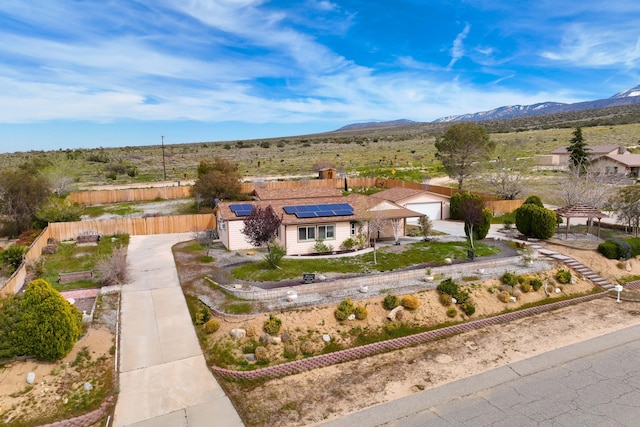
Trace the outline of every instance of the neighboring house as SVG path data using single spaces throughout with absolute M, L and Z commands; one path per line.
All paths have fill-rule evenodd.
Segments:
M 450 217 L 449 212 L 449 205 L 450 197 L 425 190 L 413 189 L 396 187 L 373 194 L 372 197 L 393 202 L 407 209 L 418 212 L 432 220 L 448 219 Z M 418 223 L 418 217 L 408 219 L 408 222 L 412 224 Z
M 603 156 L 612 155 L 628 155 L 626 147 L 618 145 L 589 145 L 587 147 L 591 156 L 591 162 Z M 569 163 L 570 154 L 567 149 L 567 147 L 561 147 L 552 151 L 551 158 L 551 165 L 560 166 L 567 166 Z
M 278 235 L 279 240 L 284 244 L 287 255 L 299 255 L 313 253 L 316 242 L 320 240 L 338 250 L 344 240 L 366 232 L 368 223 L 380 219 L 385 221 L 385 226 L 376 237 L 382 239 L 394 237 L 394 224 L 399 236 L 406 235 L 406 218 L 422 216 L 419 212 L 411 211 L 391 202 L 357 194 L 345 196 L 267 200 L 259 200 L 251 202 L 222 202 L 217 205 L 214 211 L 217 221 L 217 230 L 222 242 L 228 250 L 249 249 L 253 247 L 242 232 L 244 225 L 243 220 L 251 213 L 254 206 L 265 207 L 270 205 L 278 216 L 282 216 L 282 223 Z
M 640 166 L 640 154 L 633 154 L 626 152 L 628 153 L 602 156 L 592 161 L 592 167 L 599 171 L 608 175 L 617 175 L 637 178 L 639 176 Z

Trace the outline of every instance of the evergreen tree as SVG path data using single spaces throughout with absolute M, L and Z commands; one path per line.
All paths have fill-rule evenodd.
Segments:
M 569 158 L 570 167 L 579 171 L 579 173 L 585 173 L 590 163 L 591 153 L 584 139 L 581 128 L 577 127 L 573 133 L 573 137 L 570 141 L 570 145 L 566 148 L 570 155 Z

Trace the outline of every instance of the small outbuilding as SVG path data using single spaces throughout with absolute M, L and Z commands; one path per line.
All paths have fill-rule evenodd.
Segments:
M 600 227 L 602 218 L 608 218 L 608 215 L 591 206 L 577 204 L 579 205 L 571 205 L 562 207 L 555 210 L 556 213 L 567 220 L 565 232 L 565 239 L 567 239 L 569 231 L 571 218 L 587 218 L 587 233 L 589 233 L 590 225 L 590 220 L 594 218 L 598 218 L 598 224 L 597 237 L 600 238 Z

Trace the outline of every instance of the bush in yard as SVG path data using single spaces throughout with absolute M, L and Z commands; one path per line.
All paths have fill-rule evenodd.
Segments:
M 503 284 L 507 286 L 513 287 L 517 285 L 518 283 L 518 276 L 514 274 L 509 272 L 505 272 L 501 277 L 500 279 Z
M 484 239 L 487 235 L 490 229 L 491 221 L 493 217 L 491 210 L 484 208 L 482 211 L 482 218 L 479 222 L 474 225 L 473 230 L 473 240 L 476 241 Z M 468 224 L 465 224 L 465 235 L 469 238 L 469 229 Z
M 289 343 L 284 346 L 283 352 L 283 356 L 287 359 L 292 359 L 296 358 L 298 354 L 298 350 L 295 344 Z
M 618 259 L 627 259 L 631 258 L 632 251 L 631 247 L 628 242 L 625 241 L 620 239 L 612 239 L 612 241 L 616 246 Z
M 314 354 L 316 351 L 316 346 L 310 341 L 305 341 L 301 344 L 300 348 L 301 352 L 306 356 L 310 356 Z
M 452 195 L 450 199 L 450 218 L 453 220 L 459 220 L 461 219 L 461 215 L 460 208 L 462 201 L 463 198 L 462 193 L 457 193 L 453 195 Z
M 38 279 L 29 283 L 20 302 L 21 319 L 17 329 L 18 340 L 23 354 L 34 356 L 41 360 L 53 361 L 61 359 L 72 349 L 80 336 L 82 315 L 76 308 L 63 298 L 61 294 L 57 291 L 46 281 L 42 279 Z
M 630 245 L 631 249 L 631 257 L 635 257 L 639 255 L 640 255 L 640 238 L 631 238 L 624 240 Z
M 11 359 L 23 353 L 20 343 L 20 337 L 17 330 L 17 325 L 19 325 L 21 316 L 20 305 L 20 298 L 17 294 L 6 297 L 0 297 L 0 360 Z
M 286 254 L 286 249 L 281 245 L 276 242 L 274 242 L 269 246 L 267 254 L 263 257 L 267 263 L 270 269 L 274 269 L 278 268 L 280 264 L 282 259 Z
M 263 328 L 264 332 L 268 333 L 269 335 L 273 336 L 277 335 L 280 331 L 282 325 L 282 321 L 276 315 L 270 314 L 268 319 L 264 321 Z
M 534 291 L 538 291 L 543 285 L 543 283 L 541 279 L 535 278 L 529 282 Z
M 258 346 L 255 350 L 254 354 L 256 362 L 263 363 L 268 363 L 269 359 L 268 358 L 268 351 L 266 347 L 262 346 Z
M 531 291 L 532 287 L 529 282 L 524 282 L 519 285 L 520 290 L 524 293 L 527 293 Z
M 0 252 L 0 258 L 4 264 L 6 264 L 9 268 L 7 273 L 12 274 L 23 262 L 25 253 L 28 251 L 28 247 L 16 244 L 14 244 L 9 246 L 5 249 Z
M 349 251 L 355 248 L 357 244 L 357 243 L 353 238 L 349 237 L 342 242 L 340 246 L 342 250 Z
M 363 306 L 356 306 L 354 310 L 355 317 L 359 320 L 363 320 L 367 318 L 368 314 L 368 310 Z
M 466 301 L 460 305 L 461 310 L 468 316 L 470 316 L 474 314 L 476 309 L 475 305 L 470 301 Z
M 447 317 L 452 318 L 456 317 L 457 313 L 458 313 L 456 309 L 457 308 L 451 307 L 446 312 Z
M 597 248 L 598 252 L 608 259 L 618 259 L 618 249 L 616 244 L 612 240 L 607 240 L 607 241 L 600 243 Z
M 542 239 L 548 239 L 554 235 L 557 224 L 557 216 L 555 212 L 545 208 L 530 203 L 523 205 L 516 209 L 516 227 L 524 236 Z
M 210 319 L 205 323 L 203 327 L 203 331 L 207 334 L 211 334 L 217 331 L 220 327 L 220 325 L 218 321 L 214 319 Z
M 211 317 L 211 313 L 208 307 L 207 308 L 204 304 L 200 304 L 197 309 L 194 315 L 194 324 L 198 325 L 202 325 L 207 323 L 210 319 Z
M 570 271 L 565 269 L 559 269 L 556 273 L 555 277 L 558 282 L 562 284 L 567 284 L 571 282 L 572 275 Z
M 510 293 L 506 291 L 501 291 L 497 296 L 498 300 L 504 303 L 506 303 L 510 302 L 510 297 L 511 297 Z
M 441 295 L 440 293 L 439 299 L 441 304 L 446 307 L 451 306 L 452 302 L 452 297 L 451 295 L 442 293 Z
M 342 321 L 346 320 L 349 316 L 354 313 L 355 307 L 351 300 L 347 298 L 341 302 L 338 306 L 334 313 L 337 320 Z
M 122 247 L 113 249 L 111 254 L 99 258 L 96 264 L 96 269 L 99 283 L 104 286 L 123 284 L 127 282 L 129 278 L 127 256 L 127 249 Z
M 414 296 L 408 295 L 409 296 L 405 296 L 401 299 L 400 304 L 406 309 L 410 310 L 414 310 L 418 308 L 420 304 L 418 299 Z
M 437 291 L 441 294 L 446 294 L 455 297 L 459 291 L 459 287 L 457 283 L 451 278 L 447 278 L 440 283 L 437 287 Z
M 383 301 L 383 305 L 386 310 L 391 310 L 397 307 L 400 303 L 399 298 L 392 294 L 390 294 L 385 297 Z
M 536 195 L 531 195 L 522 203 L 525 204 L 532 204 L 539 207 L 543 208 L 544 206 L 542 201 L 540 197 Z

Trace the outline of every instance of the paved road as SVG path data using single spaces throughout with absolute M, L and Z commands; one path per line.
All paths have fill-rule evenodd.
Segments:
M 179 282 L 171 251 L 174 244 L 191 238 L 189 234 L 132 236 L 128 250 L 128 259 L 133 279 L 122 290 L 120 345 L 120 391 L 114 417 L 114 426 L 159 427 L 213 427 L 242 426 L 243 424 L 233 406 L 208 369 L 196 336 Z
M 372 407 L 337 420 L 323 424 L 322 427 L 385 426 L 396 427 L 483 426 L 640 426 L 640 325 L 629 328 L 553 351 L 445 385 L 424 391 L 402 399 Z

